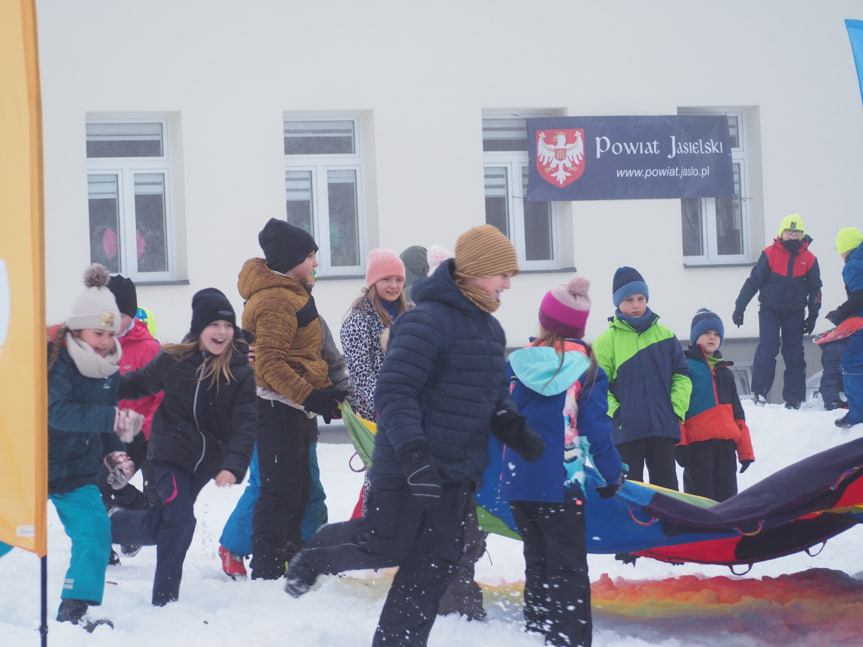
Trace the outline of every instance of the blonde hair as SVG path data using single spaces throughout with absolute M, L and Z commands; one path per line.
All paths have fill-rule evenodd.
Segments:
M 373 287 L 362 287 L 360 296 L 352 303 L 349 313 L 359 310 L 365 316 L 362 306 L 365 299 L 369 299 L 385 327 L 392 326 L 392 318 L 389 312 L 384 306 L 382 301 Z M 396 317 L 401 314 L 411 307 L 405 296 L 403 290 L 397 301 Z
M 210 389 L 215 385 L 218 392 L 220 376 L 224 377 L 226 384 L 230 384 L 234 377 L 230 369 L 230 364 L 233 354 L 239 350 L 239 344 L 248 344 L 244 339 L 236 337 L 236 328 L 234 328 L 235 335 L 229 348 L 218 355 L 212 356 L 212 361 L 202 363 L 197 370 L 197 380 L 202 382 L 209 378 L 210 382 L 206 388 Z M 178 343 L 165 344 L 162 350 L 179 362 L 188 359 L 200 351 L 200 344 L 199 337 L 192 337 Z

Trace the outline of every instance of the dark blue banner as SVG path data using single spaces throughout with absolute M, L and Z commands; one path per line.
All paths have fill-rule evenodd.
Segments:
M 727 197 L 733 196 L 733 176 L 728 123 L 724 116 L 628 116 L 624 117 L 566 117 L 526 119 L 530 168 L 527 199 L 533 201 L 607 200 L 674 198 Z

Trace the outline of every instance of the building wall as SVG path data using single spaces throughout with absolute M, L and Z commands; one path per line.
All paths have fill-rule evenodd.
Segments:
M 241 308 L 235 280 L 244 259 L 259 254 L 256 235 L 269 217 L 285 217 L 282 119 L 285 111 L 348 111 L 362 113 L 366 127 L 367 245 L 393 248 L 440 243 L 452 249 L 461 231 L 484 222 L 482 111 L 548 109 L 575 116 L 675 114 L 681 106 L 747 106 L 756 108 L 761 150 L 761 213 L 753 220 L 752 259 L 774 237 L 781 217 L 795 211 L 803 216 L 823 273 L 825 313 L 844 299 L 840 260 L 833 250 L 834 235 L 841 226 L 860 225 L 859 183 L 863 175 L 863 111 L 844 19 L 862 17 L 859 0 L 761 0 L 679 0 L 591 2 L 587 0 L 446 0 L 421 4 L 393 0 L 306 2 L 274 0 L 155 0 L 143 4 L 105 0 L 37 0 L 43 97 L 48 322 L 62 321 L 81 284 L 81 273 L 89 261 L 84 118 L 95 113 L 170 113 L 175 122 L 175 204 L 179 218 L 176 243 L 185 281 L 173 285 L 139 286 L 139 300 L 156 314 L 161 340 L 177 340 L 188 327 L 191 294 L 204 286 L 218 286 Z M 563 264 L 592 279 L 593 310 L 586 336 L 597 337 L 613 309 L 610 298 L 613 270 L 624 264 L 639 268 L 651 288 L 651 307 L 684 339 L 696 308 L 708 306 L 724 317 L 728 338 L 757 337 L 757 304 L 750 304 L 744 326 L 738 330 L 729 322 L 734 300 L 752 265 L 685 269 L 681 253 L 680 200 L 576 201 L 563 209 L 571 234 Z M 536 331 L 536 309 L 544 290 L 569 278 L 571 271 L 524 273 L 516 278 L 498 313 L 513 346 Z M 363 283 L 361 278 L 323 278 L 315 292 L 320 311 L 336 329 Z

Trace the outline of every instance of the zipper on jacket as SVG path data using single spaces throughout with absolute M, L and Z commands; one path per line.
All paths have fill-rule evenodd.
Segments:
M 197 429 L 202 439 L 202 451 L 200 457 L 196 463 L 193 471 L 197 471 L 205 456 L 206 452 L 206 438 L 201 430 L 197 415 L 197 406 L 198 398 L 202 377 L 199 377 L 196 382 L 196 387 L 193 402 L 193 417 Z M 201 367 L 201 371 L 200 375 L 203 376 L 206 366 L 207 360 L 205 355 L 204 360 Z

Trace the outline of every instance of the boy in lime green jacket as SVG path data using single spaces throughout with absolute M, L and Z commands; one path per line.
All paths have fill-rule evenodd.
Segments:
M 659 317 L 647 306 L 649 290 L 641 274 L 635 268 L 624 266 L 616 271 L 613 283 L 613 301 L 616 308 L 615 315 L 609 318 L 609 328 L 594 341 L 596 360 L 609 376 L 609 414 L 612 418 L 612 436 L 623 461 L 628 465 L 627 478 L 643 482 L 645 465 L 652 484 L 676 490 L 678 486 L 674 448 L 681 439 L 680 425 L 687 411 L 692 387 L 689 368 L 680 343 L 672 331 L 658 323 Z

